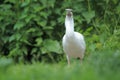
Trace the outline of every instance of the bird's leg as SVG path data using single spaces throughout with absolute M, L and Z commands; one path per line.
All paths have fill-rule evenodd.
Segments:
M 82 64 L 82 59 L 80 59 L 80 63 Z
M 82 64 L 82 59 L 80 59 L 80 63 Z
M 67 54 L 67 60 L 69 66 L 70 64 L 70 58 Z
M 81 65 L 82 64 L 82 60 L 84 59 L 80 58 L 79 57 L 80 61 Z

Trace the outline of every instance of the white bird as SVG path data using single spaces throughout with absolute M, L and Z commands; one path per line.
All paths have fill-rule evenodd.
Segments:
M 71 9 L 66 9 L 67 13 L 66 12 L 65 25 L 66 31 L 64 36 L 63 37 L 62 43 L 64 52 L 66 53 L 66 57 L 67 57 L 68 64 L 70 64 L 70 59 L 73 58 L 80 58 L 80 60 L 82 60 L 84 56 L 86 45 L 85 46 L 84 36 L 83 35 L 79 33 L 74 31 L 74 25 L 73 14 Z

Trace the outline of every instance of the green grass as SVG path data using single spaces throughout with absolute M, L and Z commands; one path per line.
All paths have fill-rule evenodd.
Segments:
M 107 50 L 105 51 L 98 51 L 94 52 L 94 54 L 87 56 L 85 58 L 82 63 L 78 63 L 80 62 L 77 60 L 73 60 L 70 66 L 68 66 L 66 62 L 62 62 L 51 64 L 37 62 L 32 64 L 13 64 L 11 59 L 1 59 L 0 62 L 0 80 L 119 80 L 120 76 L 120 67 L 119 69 L 120 63 L 120 59 L 119 61 L 120 56 L 119 51 L 113 51 Z
M 77 1 L 69 0 L 49 0 L 47 3 L 47 0 L 21 0 L 23 1 L 18 3 L 18 0 L 4 0 L 0 1 L 1 5 L 0 6 L 0 12 L 1 10 L 0 17 L 0 72 L 0 80 L 119 80 L 120 78 L 120 22 L 120 4 L 118 4 L 119 0 L 103 0 L 99 1 L 91 0 L 75 0 Z M 81 64 L 78 60 L 73 60 L 70 66 L 68 66 L 64 58 L 62 62 L 56 63 L 34 62 L 31 64 L 22 64 L 27 63 L 25 55 L 32 55 L 32 60 L 39 60 L 40 55 L 43 54 L 54 53 L 61 54 L 62 49 L 59 44 L 61 40 L 64 33 L 64 24 L 63 26 L 65 14 L 64 10 L 67 8 L 72 8 L 74 13 L 75 25 L 75 31 L 81 32 L 85 36 L 86 44 L 86 54 L 84 59 Z M 45 56 L 43 60 L 45 61 L 50 60 L 48 56 Z M 16 65 L 14 62 L 17 58 L 18 62 Z M 47 4 L 50 2 L 52 4 Z M 47 14 L 46 12 L 47 9 Z

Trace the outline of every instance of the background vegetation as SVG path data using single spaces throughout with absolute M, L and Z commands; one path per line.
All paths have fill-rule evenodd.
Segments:
M 27 79 L 31 80 L 42 79 L 52 79 L 50 80 L 62 79 L 67 80 L 65 79 L 73 80 L 77 79 L 90 80 L 88 79 L 97 80 L 118 80 L 120 74 L 119 69 L 120 71 L 120 36 L 120 0 L 74 0 L 76 1 L 70 0 L 2 0 L 0 3 L 0 80 L 15 80 L 22 79 L 27 80 Z M 83 34 L 85 38 L 87 47 L 84 59 L 81 65 L 77 60 L 73 60 L 73 62 L 70 67 L 67 66 L 66 59 L 64 56 L 61 43 L 65 30 L 64 24 L 65 12 L 65 8 L 71 8 L 73 9 L 75 25 L 75 30 Z

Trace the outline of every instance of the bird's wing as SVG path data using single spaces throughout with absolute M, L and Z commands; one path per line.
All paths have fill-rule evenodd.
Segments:
M 77 40 L 76 39 L 77 43 L 78 43 L 82 44 L 84 48 L 86 46 L 85 42 L 84 37 L 83 35 L 77 32 L 74 32 L 75 36 L 75 37 Z

